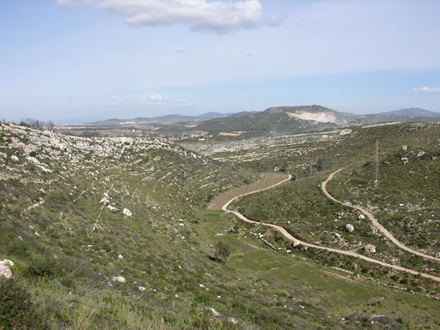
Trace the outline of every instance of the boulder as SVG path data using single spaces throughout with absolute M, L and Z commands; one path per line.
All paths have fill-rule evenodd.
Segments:
M 106 206 L 112 211 L 115 212 L 119 210 L 117 208 L 110 205 Z
M 12 261 L 5 259 L 2 261 L 0 261 L 0 265 L 4 265 L 8 266 L 9 265 L 10 267 L 14 266 L 14 263 Z
M 19 160 L 19 158 L 17 156 L 13 155 L 11 155 L 11 160 L 14 162 L 18 162 Z
M 11 261 L 6 259 L 2 261 L 0 261 L 0 276 L 2 276 L 8 279 L 12 278 L 12 273 L 10 269 L 10 267 L 14 266 L 14 263 Z
M 120 276 L 116 277 L 112 277 L 112 281 L 115 282 L 126 283 L 126 279 L 124 277 Z
M 123 210 L 123 214 L 130 217 L 132 216 L 132 212 L 129 210 L 125 208 Z
M 346 231 L 351 233 L 352 232 L 354 231 L 354 226 L 350 224 L 347 224 L 346 227 Z
M 365 215 L 361 214 L 360 216 L 359 214 L 358 220 L 364 220 L 365 219 Z
M 366 245 L 364 248 L 365 252 L 370 253 L 376 253 L 376 248 L 375 246 L 370 244 L 371 245 Z
M 10 279 L 12 277 L 12 273 L 9 267 L 9 266 L 4 265 L 0 265 L 0 276 L 2 276 L 8 279 Z

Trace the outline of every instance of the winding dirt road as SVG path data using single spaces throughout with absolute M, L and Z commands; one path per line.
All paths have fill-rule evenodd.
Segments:
M 326 247 L 316 245 L 307 243 L 299 240 L 295 238 L 290 234 L 282 227 L 277 225 L 261 222 L 257 222 L 246 218 L 245 216 L 240 213 L 235 211 L 231 211 L 227 209 L 230 204 L 235 200 L 240 197 L 251 194 L 256 193 L 260 191 L 269 189 L 279 185 L 291 179 L 290 175 L 289 178 L 270 187 L 260 190 L 253 191 L 233 198 L 223 205 L 222 209 L 226 212 L 235 214 L 239 218 L 244 221 L 250 223 L 267 226 L 277 229 L 281 233 L 296 246 L 301 245 L 314 248 L 349 256 L 357 258 L 373 263 L 401 271 L 407 272 L 414 275 L 418 275 L 419 274 L 423 277 L 434 280 L 440 283 L 440 277 L 435 276 L 419 272 L 399 266 L 390 264 L 356 253 L 352 251 L 347 251 Z M 341 170 L 341 169 L 329 175 L 329 178 L 321 185 L 325 188 L 327 182 L 333 178 L 334 174 Z M 327 196 L 332 199 L 339 203 L 344 204 L 343 203 L 335 199 L 325 190 Z M 439 259 L 429 256 L 435 260 Z
M 396 245 L 400 248 L 409 252 L 413 254 L 418 255 L 424 258 L 429 259 L 440 262 L 440 259 L 420 252 L 414 250 L 409 248 L 399 241 L 386 229 L 382 226 L 379 222 L 370 212 L 363 208 L 359 206 L 348 204 L 338 200 L 329 193 L 326 188 L 327 183 L 333 178 L 335 174 L 343 170 L 342 168 L 330 174 L 326 181 L 322 182 L 322 190 L 327 197 L 332 200 L 336 202 L 345 206 L 353 208 L 358 210 L 367 216 L 372 222 L 375 227 L 380 231 Z

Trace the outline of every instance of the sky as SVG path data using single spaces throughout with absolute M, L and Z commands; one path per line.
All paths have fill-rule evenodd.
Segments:
M 170 114 L 198 115 L 209 112 L 231 113 L 245 111 L 261 111 L 274 106 L 320 105 L 338 111 L 359 114 L 376 113 L 414 107 L 440 112 L 440 0 L 324 0 L 227 0 L 1 0 L 0 5 L 0 118 L 10 121 L 31 118 L 59 123 L 93 121 L 98 119 L 152 117 Z

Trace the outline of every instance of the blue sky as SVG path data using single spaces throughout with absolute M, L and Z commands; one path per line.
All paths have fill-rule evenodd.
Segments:
M 440 1 L 374 0 L 330 0 L 326 1 L 300 0 L 257 0 L 225 1 L 191 0 L 5 0 L 0 2 L 0 117 L 9 120 L 32 118 L 55 121 L 150 117 L 173 113 L 195 115 L 213 111 L 218 112 L 260 111 L 272 106 L 291 106 L 317 104 L 339 111 L 363 114 L 417 107 L 440 113 Z

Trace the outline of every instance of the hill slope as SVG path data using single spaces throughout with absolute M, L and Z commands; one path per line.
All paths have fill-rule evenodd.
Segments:
M 12 261 L 13 280 L 0 279 L 0 297 L 9 297 L 0 301 L 0 328 L 73 329 L 354 329 L 374 323 L 376 327 L 400 328 L 435 327 L 438 319 L 438 301 L 427 297 L 424 288 L 436 293 L 439 289 L 420 279 L 388 272 L 387 268 L 376 268 L 331 254 L 316 254 L 312 251 L 295 250 L 274 231 L 242 223 L 233 216 L 204 208 L 220 193 L 255 181 L 258 173 L 238 164 L 218 162 L 159 139 L 129 138 L 77 138 L 2 123 L 0 137 L 0 258 Z M 295 212 L 322 231 L 316 216 L 318 208 L 323 220 L 336 209 L 334 205 L 315 203 L 319 197 L 315 189 L 319 182 L 302 180 L 296 196 L 290 189 L 296 183 L 292 182 L 275 191 L 281 201 L 295 206 Z M 346 148 L 346 154 L 356 153 L 362 139 L 354 143 L 343 134 L 328 148 L 329 156 Z M 261 200 L 262 213 L 282 205 Z M 370 269 L 362 278 L 349 269 Z M 395 282 L 390 276 L 396 276 L 416 285 Z M 295 165 L 308 161 L 306 153 L 301 154 Z M 319 140 L 312 150 L 321 150 L 325 141 Z M 217 246 L 227 246 L 225 254 Z M 390 131 L 385 126 L 376 130 Z
M 294 134 L 318 131 L 357 124 L 356 120 L 330 109 L 321 106 L 314 105 L 310 106 L 284 107 L 277 107 L 269 108 L 262 112 L 258 113 L 248 113 L 246 112 L 223 118 L 218 118 L 203 122 L 196 127 L 199 130 L 208 131 L 212 134 L 216 135 L 222 132 L 244 131 L 243 137 L 247 137 Z
M 397 115 L 401 116 L 420 117 L 440 117 L 440 113 L 438 113 L 423 109 L 419 108 L 407 108 L 409 109 L 404 109 L 387 112 L 383 112 L 382 114 L 387 115 Z

